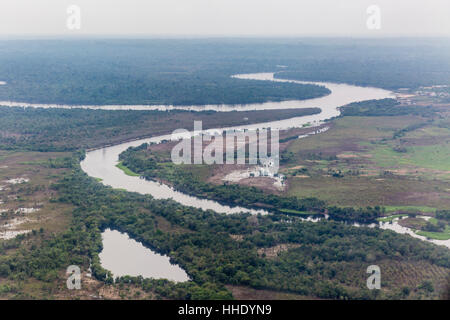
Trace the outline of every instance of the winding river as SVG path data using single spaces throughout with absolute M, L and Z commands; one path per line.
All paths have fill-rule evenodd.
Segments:
M 221 112 L 233 111 L 266 110 L 319 107 L 322 111 L 318 114 L 270 122 L 241 126 L 211 129 L 202 131 L 210 134 L 222 132 L 226 130 L 254 130 L 260 128 L 284 129 L 300 127 L 307 123 L 317 126 L 326 120 L 339 115 L 338 107 L 354 102 L 376 99 L 390 98 L 394 97 L 393 93 L 382 89 L 341 84 L 316 82 L 309 82 L 279 79 L 274 78 L 274 73 L 236 74 L 233 78 L 267 81 L 288 82 L 302 84 L 313 84 L 325 86 L 330 90 L 331 94 L 319 98 L 304 100 L 295 100 L 243 105 L 214 105 L 181 107 L 177 106 L 145 106 L 145 109 L 164 110 L 182 109 L 199 111 L 204 110 L 213 110 Z M 246 208 L 225 206 L 215 201 L 202 199 L 181 193 L 166 185 L 156 182 L 144 180 L 140 178 L 126 175 L 123 171 L 116 167 L 120 154 L 128 148 L 151 142 L 158 143 L 164 140 L 179 139 L 183 135 L 173 136 L 169 134 L 106 147 L 87 152 L 86 157 L 81 163 L 82 169 L 90 176 L 101 179 L 104 184 L 117 188 L 125 189 L 129 191 L 152 195 L 156 199 L 172 199 L 184 205 L 229 214 L 243 212 L 266 214 L 265 210 L 255 210 Z M 133 106 L 80 106 L 84 108 L 116 110 L 123 109 L 142 110 L 144 106 Z M 58 106 L 52 105 L 31 105 L 50 108 Z M 12 103 L 15 107 L 18 103 Z
M 319 114 L 242 126 L 219 128 L 206 130 L 202 133 L 218 134 L 228 130 L 253 130 L 261 128 L 283 129 L 298 128 L 306 124 L 317 126 L 327 120 L 340 114 L 338 108 L 350 103 L 375 99 L 396 98 L 392 92 L 378 88 L 353 86 L 353 85 L 324 82 L 309 82 L 274 78 L 274 73 L 257 73 L 255 74 L 245 74 L 232 76 L 236 78 L 241 79 L 322 85 L 330 90 L 331 94 L 319 98 L 304 100 L 296 100 L 243 105 L 216 105 L 180 107 L 176 106 L 147 106 L 146 108 L 162 110 L 185 109 L 198 111 L 205 110 L 214 110 L 220 112 L 258 110 L 272 110 L 294 108 L 305 108 L 318 107 L 322 110 Z M 148 138 L 106 147 L 88 152 L 85 159 L 81 163 L 82 169 L 90 176 L 102 179 L 103 183 L 110 186 L 144 194 L 149 194 L 158 199 L 172 199 L 184 205 L 217 212 L 229 214 L 244 212 L 255 214 L 268 214 L 263 210 L 257 210 L 240 207 L 230 207 L 211 200 L 202 199 L 179 192 L 167 185 L 152 181 L 148 181 L 140 178 L 126 175 L 123 171 L 116 167 L 121 153 L 130 147 L 135 147 L 145 143 L 159 143 L 165 140 L 178 139 L 187 136 L 170 134 Z M 388 229 L 401 234 L 408 234 L 413 237 L 439 245 L 443 245 L 450 248 L 450 240 L 434 240 L 418 235 L 411 229 L 400 226 L 396 219 L 391 223 L 380 223 L 381 229 Z M 143 106 L 121 106 L 120 108 L 126 108 L 136 110 L 142 110 Z M 84 106 L 88 108 L 106 108 L 110 110 L 114 110 L 113 106 L 98 107 L 94 106 Z M 198 132 L 191 132 L 190 135 L 198 134 Z
M 328 96 L 305 100 L 294 100 L 241 105 L 210 105 L 198 106 L 146 105 L 109 105 L 104 106 L 86 105 L 77 106 L 46 104 L 34 104 L 17 102 L 3 101 L 0 105 L 15 107 L 73 108 L 113 110 L 173 110 L 177 109 L 197 111 L 212 110 L 220 112 L 259 110 L 271 110 L 295 108 L 308 108 L 317 107 L 322 110 L 319 114 L 242 126 L 219 128 L 206 130 L 202 133 L 218 134 L 228 130 L 253 130 L 261 128 L 283 129 L 298 128 L 306 124 L 313 126 L 319 126 L 324 121 L 339 115 L 339 107 L 355 102 L 396 97 L 392 92 L 377 88 L 325 82 L 312 82 L 281 79 L 274 78 L 274 73 L 236 74 L 233 78 L 245 80 L 254 80 L 284 82 L 303 84 L 312 84 L 324 86 L 332 92 Z M 156 199 L 172 199 L 183 205 L 216 212 L 230 214 L 244 212 L 254 214 L 268 214 L 263 210 L 256 210 L 240 207 L 230 207 L 211 200 L 202 199 L 179 192 L 167 185 L 133 176 L 128 176 L 116 166 L 119 160 L 119 154 L 131 147 L 135 147 L 145 143 L 159 143 L 164 140 L 181 139 L 187 135 L 172 136 L 168 134 L 105 147 L 87 152 L 85 159 L 81 163 L 81 168 L 90 176 L 101 179 L 103 184 L 133 192 L 150 195 Z M 146 249 L 126 236 L 115 231 L 107 230 L 103 233 L 105 250 L 101 253 L 102 265 L 117 275 L 131 274 L 135 275 L 139 274 L 150 277 L 159 278 L 168 278 L 174 281 L 186 281 L 189 277 L 177 266 L 169 266 L 168 257 L 152 254 L 152 259 L 146 260 L 144 264 L 137 263 Z M 123 246 L 125 253 L 130 247 L 139 253 L 128 259 L 135 266 L 143 264 L 142 268 L 130 266 L 116 261 L 118 256 L 113 251 L 118 247 Z M 410 233 L 403 230 L 397 230 L 397 220 L 394 224 L 380 226 L 401 233 Z M 176 268 L 168 273 L 161 272 L 153 266 L 163 264 L 168 268 Z M 199 134 L 199 132 L 190 132 L 188 136 Z M 435 240 L 434 243 L 448 245 Z M 156 255 L 162 263 L 155 260 Z

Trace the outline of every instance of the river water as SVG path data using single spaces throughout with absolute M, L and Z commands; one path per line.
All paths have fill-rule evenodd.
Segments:
M 338 108 L 349 103 L 377 99 L 396 98 L 392 92 L 377 88 L 322 82 L 309 82 L 274 78 L 274 73 L 236 74 L 235 79 L 285 82 L 303 84 L 312 84 L 324 86 L 332 92 L 328 96 L 305 100 L 296 100 L 239 105 L 176 106 L 168 105 L 117 105 L 103 106 L 87 105 L 77 106 L 46 104 L 34 104 L 17 102 L 3 101 L 0 105 L 15 107 L 73 108 L 113 110 L 173 110 L 177 109 L 197 111 L 212 110 L 220 112 L 259 110 L 271 110 L 295 108 L 311 108 L 318 107 L 322 111 L 318 114 L 282 120 L 242 126 L 211 129 L 202 132 L 211 134 L 218 133 L 228 130 L 234 130 L 270 128 L 279 130 L 302 127 L 305 123 L 316 127 L 326 120 L 340 115 Z M 133 192 L 150 195 L 156 199 L 167 199 L 171 198 L 183 205 L 216 212 L 230 214 L 244 212 L 255 214 L 268 214 L 263 210 L 256 210 L 240 207 L 230 207 L 211 200 L 200 199 L 177 191 L 167 185 L 127 175 L 115 166 L 119 163 L 119 154 L 131 147 L 135 147 L 145 143 L 159 143 L 164 140 L 170 140 L 174 137 L 169 134 L 119 144 L 89 151 L 81 164 L 81 168 L 90 176 L 101 179 L 103 184 Z M 176 281 L 187 281 L 189 276 L 178 266 L 171 265 L 168 257 L 159 255 L 131 239 L 125 234 L 108 229 L 102 233 L 104 249 L 100 255 L 102 266 L 112 272 L 115 276 L 126 275 L 142 275 L 143 277 L 164 278 Z M 399 230 L 396 222 L 392 225 L 383 225 L 382 228 L 389 229 L 399 233 L 406 233 L 413 235 L 407 230 Z M 175 136 L 176 140 L 187 135 Z M 443 244 L 436 241 L 430 241 L 439 244 Z M 421 240 L 428 240 L 421 236 Z
M 112 272 L 114 277 L 123 276 L 141 276 L 145 278 L 162 278 L 177 282 L 189 281 L 189 278 L 185 271 L 178 266 L 170 263 L 170 258 L 167 256 L 160 255 L 145 247 L 141 243 L 129 238 L 129 236 L 116 230 L 106 229 L 102 234 L 103 249 L 99 256 L 102 267 Z
M 397 233 L 402 234 L 407 234 L 413 237 L 421 240 L 426 241 L 439 245 L 445 246 L 450 249 L 450 238 L 449 240 L 445 240 L 429 239 L 426 237 L 418 234 L 413 230 L 411 228 L 405 227 L 399 224 L 400 218 L 395 218 L 391 223 L 387 222 L 380 222 L 380 228 L 387 230 L 391 230 Z M 428 217 L 421 216 L 417 216 L 422 218 L 426 218 Z
M 289 82 L 304 84 L 304 83 L 322 85 L 330 89 L 331 94 L 320 98 L 297 101 L 269 102 L 257 104 L 241 105 L 190 106 L 184 107 L 162 106 L 147 106 L 147 109 L 151 108 L 161 110 L 181 109 L 226 111 L 237 110 L 242 111 L 257 110 L 318 107 L 322 111 L 318 114 L 282 120 L 242 126 L 211 129 L 202 132 L 211 134 L 221 132 L 225 130 L 241 130 L 246 129 L 253 130 L 261 128 L 284 129 L 301 127 L 305 124 L 319 125 L 325 120 L 339 115 L 338 107 L 354 102 L 367 100 L 389 98 L 394 97 L 393 93 L 382 89 L 341 84 L 297 81 L 289 80 L 275 79 L 272 73 L 258 73 L 254 74 L 235 75 L 234 78 L 266 81 Z M 164 140 L 171 140 L 173 135 L 164 135 L 110 146 L 87 152 L 86 157 L 81 163 L 82 169 L 90 176 L 102 179 L 103 183 L 112 187 L 125 189 L 129 191 L 152 195 L 155 199 L 166 199 L 170 198 L 184 205 L 229 214 L 243 212 L 267 214 L 264 210 L 255 210 L 246 208 L 225 206 L 215 201 L 201 199 L 178 192 L 166 185 L 151 181 L 147 181 L 137 177 L 128 176 L 116 167 L 120 154 L 128 148 L 151 142 L 158 143 Z M 143 106 L 125 106 L 129 109 L 141 110 Z M 83 106 L 87 108 L 102 108 L 115 109 L 111 106 L 97 107 L 93 106 Z M 184 135 L 178 135 L 177 140 Z M 45 105 L 49 108 L 54 106 Z

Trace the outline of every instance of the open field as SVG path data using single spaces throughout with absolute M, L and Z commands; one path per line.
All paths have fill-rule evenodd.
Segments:
M 423 206 L 385 206 L 386 213 L 397 212 L 412 212 L 427 213 L 434 212 L 437 210 L 434 208 Z
M 339 206 L 352 206 L 357 207 L 374 206 L 378 205 L 383 206 L 406 206 L 426 204 L 437 208 L 446 209 L 450 204 L 450 198 L 446 190 L 448 185 L 441 182 L 429 182 L 421 183 L 401 177 L 388 178 L 368 177 L 362 176 L 337 178 L 328 176 L 326 171 L 317 177 L 299 178 L 296 177 L 288 178 L 288 189 L 287 194 L 302 197 L 309 197 L 314 196 L 326 201 L 331 204 Z
M 433 239 L 440 240 L 446 240 L 450 239 L 450 227 L 448 224 L 444 232 L 436 232 L 422 231 L 418 231 L 417 234 Z
M 450 207 L 450 170 L 448 158 L 450 150 L 450 130 L 442 127 L 441 119 L 432 120 L 417 116 L 398 116 L 396 117 L 346 117 L 335 120 L 332 129 L 322 134 L 292 141 L 286 151 L 289 156 L 289 160 L 280 171 L 288 176 L 288 194 L 301 197 L 314 196 L 340 206 L 361 206 L 376 205 L 385 206 L 389 212 L 410 208 L 419 211 L 433 211 Z M 301 176 L 292 173 L 292 169 L 301 165 Z
M 122 170 L 126 175 L 133 176 L 139 176 L 139 174 L 135 173 L 128 168 L 121 163 L 123 162 L 119 162 L 116 166 L 118 168 Z
M 70 225 L 73 206 L 53 201 L 59 195 L 50 187 L 53 183 L 57 182 L 68 170 L 59 168 L 60 160 L 70 154 L 62 153 L 19 152 L 0 150 L 0 186 L 2 186 L 0 193 L 0 248 L 1 252 L 0 263 L 5 259 L 11 258 L 19 251 L 31 253 L 45 241 L 66 230 Z M 5 267 L 1 264 L 0 281 L 0 298 L 7 298 L 19 297 L 28 298 L 46 298 L 50 289 L 58 284 L 41 281 L 36 279 L 23 277 L 19 279 L 5 278 Z
M 20 233 L 31 232 L 32 230 L 39 231 L 41 237 L 46 237 L 63 230 L 69 226 L 71 207 L 53 201 L 57 195 L 51 187 L 67 170 L 59 169 L 57 161 L 49 162 L 49 159 L 61 159 L 69 154 L 59 153 L 19 152 L 5 151 L 0 151 L 0 208 L 1 212 L 0 238 L 3 230 L 3 238 L 6 239 Z
M 394 220 L 394 219 L 402 217 L 407 216 L 406 214 L 396 214 L 391 216 L 380 218 L 378 218 L 377 221 L 384 222 L 389 222 Z

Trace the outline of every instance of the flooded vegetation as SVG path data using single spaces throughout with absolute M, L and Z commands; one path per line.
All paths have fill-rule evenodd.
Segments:
M 26 234 L 32 231 L 30 230 L 22 229 L 21 230 L 20 225 L 30 222 L 30 219 L 29 219 L 25 217 L 17 217 L 7 221 L 0 225 L 0 239 L 9 240 L 7 239 L 12 239 L 21 234 Z

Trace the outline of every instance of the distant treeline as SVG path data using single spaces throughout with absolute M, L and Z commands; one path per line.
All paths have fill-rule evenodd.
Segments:
M 231 104 L 313 98 L 329 93 L 327 89 L 317 86 L 232 79 L 231 75 L 239 73 L 272 72 L 282 71 L 276 77 L 292 79 L 342 82 L 386 88 L 395 88 L 424 86 L 450 83 L 449 39 L 438 39 L 426 41 L 418 39 L 375 40 L 325 39 L 235 39 L 159 40 L 155 39 L 139 40 L 97 40 L 65 40 L 0 41 L 0 81 L 6 81 L 7 85 L 0 86 L 0 100 L 11 100 L 29 102 L 72 104 L 168 104 L 182 105 L 227 103 Z
M 376 87 L 388 89 L 410 88 L 414 89 L 422 86 L 443 85 L 450 84 L 450 43 L 449 38 L 423 39 L 413 39 L 345 40 L 337 39 L 303 41 L 303 56 L 298 59 L 292 59 L 286 63 L 288 68 L 276 74 L 275 78 L 291 79 L 311 81 L 324 81 Z M 310 52 L 315 52 L 315 57 L 309 56 Z
M 372 100 L 352 103 L 347 105 L 340 108 L 341 112 L 341 116 L 390 116 L 413 115 L 417 115 L 426 117 L 432 115 L 436 112 L 435 108 L 430 106 L 426 107 L 422 106 L 402 106 L 399 102 L 394 99 L 382 99 L 378 100 Z
M 313 98 L 330 94 L 329 90 L 322 86 L 235 79 L 230 76 L 237 73 L 270 71 L 277 70 L 273 53 L 268 58 L 266 51 L 271 45 L 253 44 L 229 41 L 135 40 L 110 40 L 34 41 L 12 41 L 0 42 L 0 81 L 6 81 L 7 85 L 0 86 L 0 100 L 17 101 L 35 103 L 50 103 L 76 105 L 107 105 L 111 104 L 174 105 L 238 104 Z
M 92 148 L 120 142 L 126 140 L 171 133 L 175 129 L 184 128 L 192 131 L 194 120 L 202 120 L 204 129 L 215 127 L 233 126 L 285 119 L 319 113 L 320 108 L 291 109 L 279 110 L 275 113 L 271 110 L 253 111 L 236 111 L 219 113 L 214 111 L 195 112 L 178 110 L 168 111 L 118 111 L 70 109 L 16 108 L 0 107 L 0 149 L 21 149 L 37 151 L 72 151 L 84 148 Z

